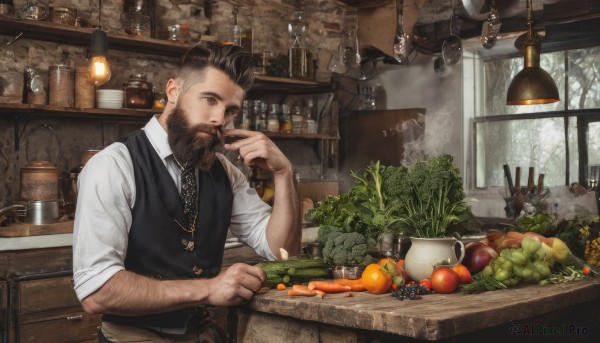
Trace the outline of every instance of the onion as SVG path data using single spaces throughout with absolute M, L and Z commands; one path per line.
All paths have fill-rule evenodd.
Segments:
M 481 242 L 472 242 L 467 245 L 465 251 L 465 256 L 463 260 L 463 264 L 467 267 L 472 274 L 479 272 L 485 268 L 493 258 L 498 256 L 497 252 L 492 248 L 488 246 Z

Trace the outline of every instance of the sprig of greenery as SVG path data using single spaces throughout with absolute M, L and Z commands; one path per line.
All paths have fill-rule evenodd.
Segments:
M 473 279 L 471 283 L 465 284 L 460 285 L 460 289 L 461 293 L 466 294 L 475 294 L 507 288 L 503 283 L 495 279 L 494 275 L 485 276 L 480 272 L 473 275 Z

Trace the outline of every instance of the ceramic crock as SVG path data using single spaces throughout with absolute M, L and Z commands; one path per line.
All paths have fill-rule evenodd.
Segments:
M 23 201 L 43 201 L 58 200 L 58 190 L 59 170 L 51 163 L 47 161 L 32 161 L 24 167 L 20 169 L 20 199 Z

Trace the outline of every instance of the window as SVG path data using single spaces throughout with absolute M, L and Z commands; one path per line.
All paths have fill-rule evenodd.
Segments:
M 474 71 L 481 70 L 482 75 L 475 75 L 474 79 L 482 80 L 481 92 L 476 95 L 475 102 L 480 103 L 479 109 L 474 111 L 473 128 L 474 183 L 475 187 L 504 186 L 504 174 L 502 166 L 507 163 L 513 171 L 519 165 L 524 172 L 530 167 L 535 167 L 535 173 L 545 173 L 545 186 L 558 186 L 578 182 L 589 186 L 589 180 L 600 176 L 600 47 L 547 53 L 541 55 L 541 65 L 554 79 L 559 89 L 561 102 L 543 105 L 506 106 L 506 93 L 512 78 L 523 68 L 523 57 L 482 61 L 480 67 Z M 521 176 L 521 186 L 526 182 Z

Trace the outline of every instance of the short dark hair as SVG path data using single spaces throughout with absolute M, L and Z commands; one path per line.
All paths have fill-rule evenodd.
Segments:
M 238 85 L 246 92 L 250 89 L 254 81 L 254 73 L 253 68 L 255 64 L 255 59 L 249 54 L 241 50 L 241 47 L 229 44 L 223 44 L 219 42 L 205 42 L 203 41 L 192 47 L 183 55 L 178 73 L 178 77 L 184 77 L 188 68 L 195 71 L 203 71 L 207 66 L 212 66 L 222 71 L 226 74 Z

